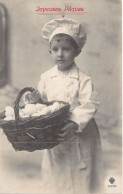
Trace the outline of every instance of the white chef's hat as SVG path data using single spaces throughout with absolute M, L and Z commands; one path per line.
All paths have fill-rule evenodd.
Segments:
M 55 36 L 57 34 L 62 34 L 60 33 L 66 34 L 72 37 L 75 41 L 78 47 L 79 48 L 81 49 L 84 45 L 86 41 L 86 33 L 83 26 L 77 21 L 72 19 L 68 19 L 64 18 L 65 19 L 56 19 L 49 21 L 51 22 L 46 23 L 42 29 L 42 34 L 43 38 L 44 38 L 50 42 L 54 35 Z

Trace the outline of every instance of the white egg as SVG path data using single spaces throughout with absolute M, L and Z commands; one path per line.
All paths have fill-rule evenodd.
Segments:
M 33 104 L 27 104 L 25 107 L 25 109 L 23 109 L 23 113 L 30 116 L 35 113 L 36 113 L 36 106 Z
M 9 106 L 8 105 L 5 109 L 5 114 L 6 118 L 8 116 L 14 116 L 14 108 L 13 108 Z
M 24 115 L 22 114 L 26 114 L 25 111 L 26 109 L 24 108 L 20 110 L 19 113 L 19 114 Z
M 5 109 L 5 111 L 12 111 L 14 109 L 10 106 L 6 106 Z
M 48 107 L 46 105 L 37 103 L 36 106 L 36 110 L 38 110 L 36 111 L 41 110 L 45 107 Z
M 59 106 L 61 108 L 65 106 L 63 103 L 60 103 Z
M 25 109 L 25 113 L 24 111 L 25 114 L 30 116 L 36 112 L 34 109 Z
M 56 111 L 56 107 L 52 106 L 50 106 L 51 113 L 55 112 Z
M 14 117 L 13 115 L 12 120 L 15 120 L 15 116 Z
M 31 116 L 40 116 L 41 114 L 39 111 L 38 113 L 35 113 Z
M 51 113 L 51 111 L 50 107 L 46 107 L 44 108 L 40 111 L 40 115 L 46 115 L 50 113 Z
M 26 104 L 25 106 L 25 110 L 26 109 L 34 108 L 35 110 L 36 106 L 35 104 Z
M 59 104 L 60 103 L 57 102 L 53 103 L 53 106 L 59 106 Z
M 19 110 L 19 116 L 22 117 L 24 116 L 22 115 L 25 115 L 23 111 L 21 110 Z
M 13 117 L 12 116 L 8 116 L 3 119 L 5 120 L 13 120 Z
M 60 109 L 60 104 L 57 102 L 54 103 L 54 104 L 50 106 L 51 112 L 54 112 Z
M 25 118 L 29 117 L 29 115 L 24 115 L 20 118 Z

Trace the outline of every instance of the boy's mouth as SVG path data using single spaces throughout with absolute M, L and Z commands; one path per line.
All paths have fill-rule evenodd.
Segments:
M 56 60 L 59 62 L 64 62 L 66 60 L 61 59 Z

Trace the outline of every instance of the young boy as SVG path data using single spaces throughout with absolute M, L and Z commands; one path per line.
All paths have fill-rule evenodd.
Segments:
M 38 85 L 38 90 L 43 101 L 59 100 L 67 102 L 71 105 L 70 113 L 69 117 L 69 121 L 66 125 L 62 130 L 63 133 L 58 135 L 58 139 L 61 143 L 53 148 L 49 150 L 41 151 L 42 156 L 41 173 L 41 177 L 42 193 L 61 193 L 78 194 L 83 193 L 83 194 L 100 192 L 101 183 L 102 179 L 101 164 L 101 149 L 100 138 L 97 126 L 93 118 L 98 108 L 99 104 L 96 94 L 95 90 L 92 83 L 91 78 L 81 71 L 76 65 L 74 60 L 80 53 L 86 41 L 86 34 L 82 25 L 77 21 L 70 19 L 56 19 L 51 21 L 44 25 L 42 32 L 43 37 L 49 41 L 50 47 L 50 53 L 54 62 L 55 66 L 51 69 L 41 75 L 41 79 Z

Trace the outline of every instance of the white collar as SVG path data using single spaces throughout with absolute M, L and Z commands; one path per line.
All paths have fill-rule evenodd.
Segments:
M 75 63 L 74 63 L 68 74 L 69 77 L 73 78 L 78 79 L 79 75 L 78 74 L 78 69 Z M 59 75 L 59 72 L 56 64 L 51 70 L 50 73 L 50 75 L 49 75 L 51 78 L 56 77 Z

